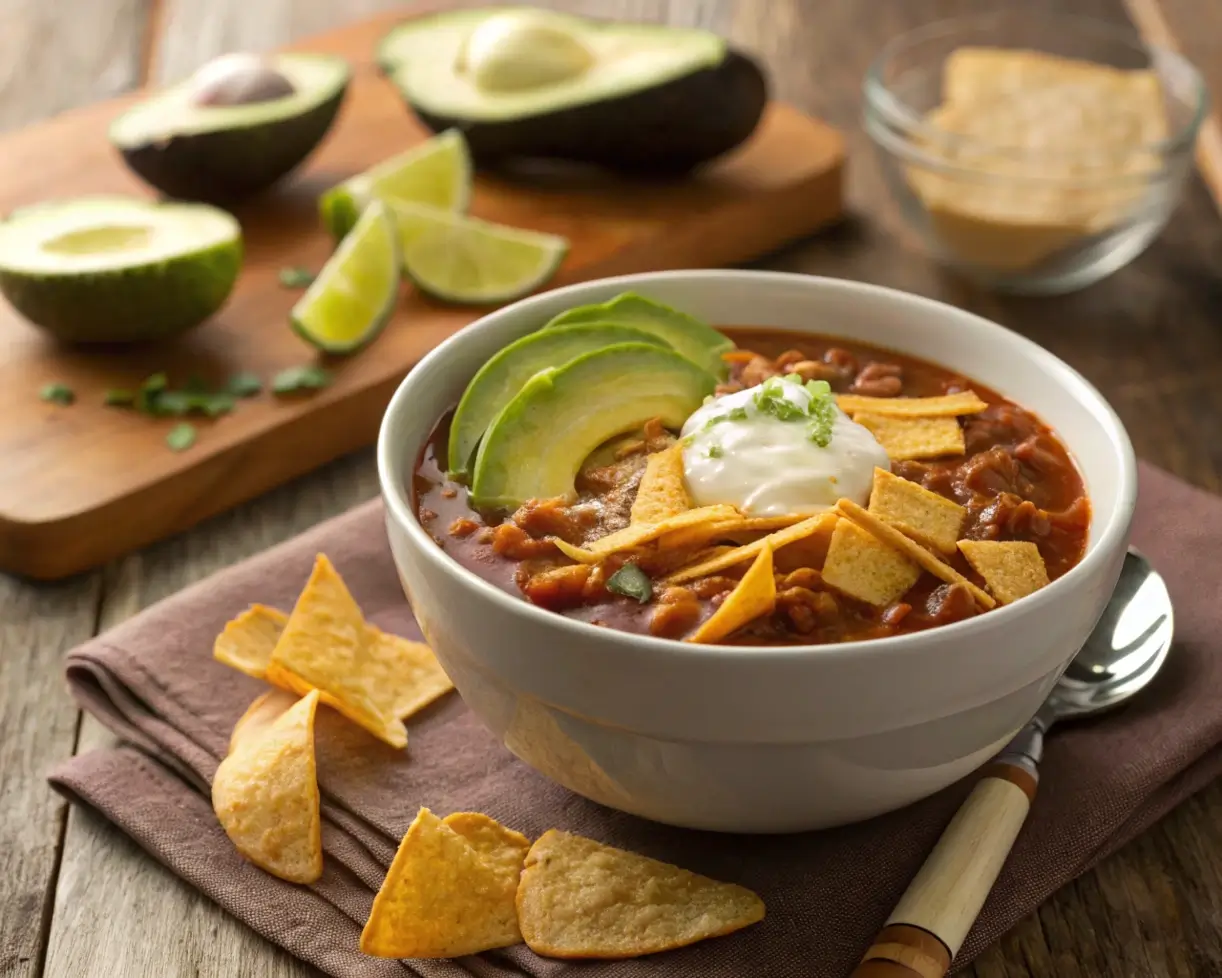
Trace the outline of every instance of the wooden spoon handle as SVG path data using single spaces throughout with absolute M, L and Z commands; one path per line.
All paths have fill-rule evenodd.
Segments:
M 1000 759 L 989 766 L 947 828 L 850 978 L 943 978 L 984 903 L 1027 816 L 1037 788 L 1038 777 L 1025 765 Z

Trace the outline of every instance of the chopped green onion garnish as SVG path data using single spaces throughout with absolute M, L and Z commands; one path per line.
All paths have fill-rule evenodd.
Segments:
M 607 580 L 606 586 L 608 590 L 620 595 L 632 598 L 643 604 L 649 601 L 652 596 L 652 583 L 649 577 L 634 563 L 626 563 Z
M 240 372 L 231 376 L 227 381 L 226 388 L 228 392 L 236 397 L 244 398 L 254 396 L 262 391 L 263 385 L 258 375 L 251 372 Z
M 196 440 L 196 428 L 189 423 L 180 423 L 170 430 L 166 437 L 166 443 L 170 449 L 176 452 L 184 451 L 193 446 Z
M 64 383 L 55 382 L 44 385 L 39 391 L 40 400 L 66 406 L 73 404 L 76 398 L 73 390 Z
M 322 367 L 315 365 L 305 365 L 286 368 L 278 373 L 273 377 L 271 386 L 274 393 L 279 394 L 289 394 L 304 390 L 316 390 L 328 386 L 331 382 L 331 374 Z
M 710 446 L 707 451 L 707 456 L 714 459 L 721 458 L 724 454 L 724 450 L 722 446 L 714 444 Z
M 306 288 L 313 282 L 316 276 L 306 268 L 298 266 L 290 266 L 280 269 L 279 278 L 281 285 L 287 288 Z

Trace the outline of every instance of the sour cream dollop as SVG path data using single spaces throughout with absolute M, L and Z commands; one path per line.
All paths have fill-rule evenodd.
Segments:
M 832 402 L 823 409 L 831 416 L 830 435 L 823 446 L 812 438 L 811 401 L 818 396 L 798 382 L 776 378 L 758 386 L 711 400 L 689 417 L 682 430 L 684 467 L 688 489 L 696 506 L 731 504 L 752 517 L 818 513 L 832 508 L 840 497 L 865 505 L 868 501 L 875 467 L 890 468 L 887 453 L 869 430 L 853 421 Z M 778 398 L 788 402 L 796 411 L 776 404 Z

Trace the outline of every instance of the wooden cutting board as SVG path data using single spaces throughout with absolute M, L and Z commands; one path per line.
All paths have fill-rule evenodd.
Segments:
M 283 266 L 320 267 L 332 245 L 318 224 L 315 201 L 321 190 L 427 137 L 373 63 L 374 44 L 397 18 L 384 17 L 309 40 L 297 47 L 342 54 L 354 65 L 353 81 L 336 127 L 303 168 L 279 189 L 239 211 L 246 241 L 245 269 L 231 300 L 213 320 L 169 345 L 117 352 L 86 352 L 57 346 L 0 301 L 0 569 L 49 580 L 83 570 L 189 526 L 375 440 L 383 408 L 402 377 L 425 353 L 486 310 L 445 306 L 406 290 L 395 319 L 368 349 L 346 359 L 327 361 L 335 376 L 332 386 L 308 398 L 277 398 L 269 393 L 243 402 L 228 417 L 196 421 L 199 439 L 187 452 L 170 452 L 164 437 L 174 423 L 102 406 L 106 388 L 130 388 L 152 372 L 165 371 L 175 385 L 195 374 L 215 383 L 242 369 L 267 377 L 281 369 L 317 358 L 287 327 L 287 313 L 300 292 L 280 286 L 277 275 Z M 550 287 L 622 273 L 739 263 L 766 253 L 840 216 L 844 143 L 838 132 L 784 104 L 772 104 L 753 139 L 717 164 L 681 182 L 646 184 L 587 177 L 513 182 L 480 176 L 471 213 L 492 220 L 567 235 L 572 251 Z M 53 197 L 102 192 L 151 193 L 124 166 L 106 140 L 107 125 L 136 95 L 76 110 L 29 129 L 0 137 L 0 211 Z M 67 408 L 39 401 L 39 388 L 54 380 L 68 384 L 78 398 Z

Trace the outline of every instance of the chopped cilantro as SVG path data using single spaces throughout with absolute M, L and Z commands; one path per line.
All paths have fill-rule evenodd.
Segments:
M 288 266 L 280 269 L 279 278 L 280 284 L 287 288 L 307 288 L 314 280 L 316 276 L 306 268 L 298 266 Z
M 168 385 L 167 375 L 162 371 L 149 376 L 143 381 L 134 398 L 134 405 L 137 410 L 143 413 L 155 413 L 155 405 L 159 397 L 166 389 Z
M 325 369 L 316 365 L 303 365 L 284 369 L 273 377 L 271 386 L 274 393 L 279 394 L 289 394 L 305 390 L 316 390 L 328 386 L 331 382 L 331 374 Z
M 747 414 L 745 407 L 740 406 L 731 409 L 727 417 L 732 421 L 746 420 Z
M 652 596 L 652 583 L 649 577 L 634 563 L 626 563 L 607 580 L 606 586 L 608 590 L 621 595 L 632 598 L 643 604 L 648 602 Z
M 810 440 L 820 447 L 827 447 L 831 440 L 836 414 L 835 400 L 828 382 L 821 380 L 814 380 L 803 383 L 796 374 L 789 374 L 782 378 L 774 377 L 764 382 L 754 396 L 754 402 L 760 413 L 770 415 L 781 421 L 808 421 L 807 433 Z M 808 403 L 804 408 L 786 397 L 785 386 L 787 384 L 801 384 L 808 395 Z
M 41 400 L 65 406 L 73 404 L 76 398 L 73 390 L 65 384 L 57 382 L 47 384 L 40 389 L 39 395 Z
M 228 393 L 236 397 L 243 398 L 255 396 L 262 391 L 263 385 L 258 375 L 251 372 L 238 372 L 228 379 L 226 386 Z
M 778 377 L 772 377 L 763 383 L 753 398 L 756 407 L 761 413 L 771 415 L 781 421 L 801 420 L 806 417 L 806 412 L 802 407 L 787 398 L 784 391 L 785 381 Z
M 184 451 L 193 446 L 196 440 L 196 428 L 191 424 L 186 422 L 175 425 L 166 436 L 166 443 L 170 449 L 176 452 Z
M 721 458 L 724 454 L 724 450 L 722 446 L 714 444 L 707 449 L 707 456 L 714 459 Z
M 104 392 L 103 403 L 108 406 L 129 406 L 135 403 L 136 397 L 135 391 L 124 389 L 108 389 Z

